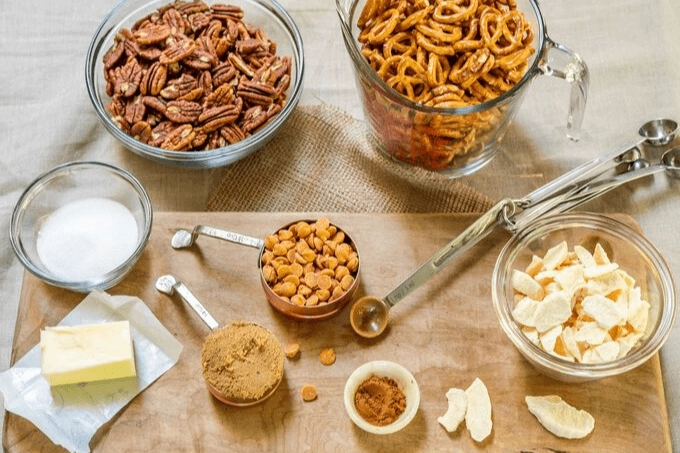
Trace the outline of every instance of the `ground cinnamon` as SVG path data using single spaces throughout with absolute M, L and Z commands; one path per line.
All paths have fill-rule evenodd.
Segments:
M 237 403 L 249 403 L 257 401 L 265 397 L 276 388 L 282 379 L 284 368 L 284 355 L 278 340 L 272 332 L 257 324 L 245 322 L 234 322 L 211 333 L 204 342 L 201 356 L 204 379 L 228 400 Z
M 399 388 L 397 383 L 391 378 L 372 375 L 360 384 L 355 395 L 355 406 L 361 417 L 371 424 L 378 426 L 385 426 L 390 424 L 397 420 L 404 411 L 406 406 L 406 399 L 404 394 Z

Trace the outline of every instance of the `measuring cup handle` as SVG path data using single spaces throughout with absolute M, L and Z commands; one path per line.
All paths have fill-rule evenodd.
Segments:
M 542 55 L 539 61 L 539 69 L 546 75 L 563 79 L 572 84 L 567 122 L 567 136 L 571 139 L 577 141 L 580 137 L 580 132 L 583 120 L 589 85 L 589 71 L 586 64 L 579 54 L 555 42 L 546 36 Z

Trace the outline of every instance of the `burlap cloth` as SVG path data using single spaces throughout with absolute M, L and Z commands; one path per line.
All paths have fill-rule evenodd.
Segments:
M 225 168 L 222 178 L 208 197 L 207 211 L 307 212 L 440 213 L 444 212 L 467 213 L 485 212 L 493 204 L 492 200 L 463 183 L 426 172 L 405 168 L 392 162 L 372 147 L 367 136 L 366 125 L 334 107 L 325 105 L 298 106 L 279 133 L 261 150 Z

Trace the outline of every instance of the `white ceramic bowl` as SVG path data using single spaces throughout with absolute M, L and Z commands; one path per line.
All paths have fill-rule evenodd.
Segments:
M 357 426 L 366 431 L 375 434 L 389 434 L 397 432 L 407 426 L 414 418 L 419 407 L 420 395 L 418 384 L 410 371 L 401 365 L 388 361 L 380 360 L 365 363 L 356 369 L 347 380 L 344 391 L 344 404 L 349 417 Z M 406 408 L 399 418 L 389 425 L 381 426 L 374 425 L 365 420 L 358 412 L 354 403 L 355 395 L 360 385 L 373 375 L 380 377 L 385 377 L 393 379 L 404 394 L 406 403 Z
M 105 290 L 120 282 L 132 268 L 144 250 L 150 236 L 153 216 L 151 203 L 145 190 L 136 178 L 126 171 L 110 164 L 95 162 L 70 162 L 53 168 L 37 178 L 27 187 L 15 206 L 10 223 L 10 241 L 17 256 L 26 269 L 37 277 L 49 284 L 84 293 L 97 289 Z M 44 264 L 39 253 L 38 241 L 41 233 L 46 234 L 42 229 L 51 215 L 64 206 L 72 206 L 77 202 L 87 201 L 89 199 L 101 199 L 117 202 L 114 206 L 126 209 L 132 217 L 136 226 L 136 240 L 132 235 L 127 235 L 129 255 L 121 256 L 114 262 L 121 263 L 99 274 L 81 278 L 67 276 L 68 272 L 60 268 L 60 272 L 55 272 L 55 267 Z M 99 264 L 106 258 L 88 256 Z M 134 229 L 133 220 L 126 223 Z M 84 256 L 73 251 L 73 256 Z

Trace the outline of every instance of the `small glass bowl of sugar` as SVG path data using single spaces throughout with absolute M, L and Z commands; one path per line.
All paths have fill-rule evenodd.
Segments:
M 152 207 L 147 193 L 138 180 L 125 170 L 106 163 L 84 161 L 66 163 L 49 170 L 30 184 L 21 195 L 13 212 L 10 224 L 10 240 L 16 255 L 28 271 L 49 284 L 79 292 L 108 289 L 121 281 L 136 263 L 148 242 L 152 223 Z

